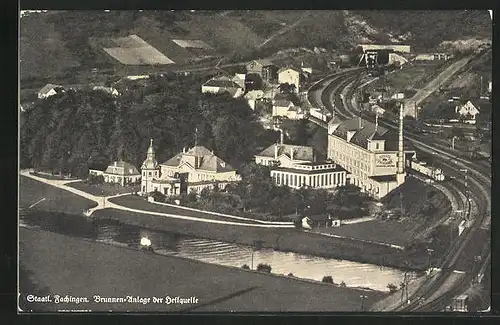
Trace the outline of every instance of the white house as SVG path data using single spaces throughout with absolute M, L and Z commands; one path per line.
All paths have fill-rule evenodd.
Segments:
M 94 86 L 93 89 L 94 90 L 102 91 L 107 93 L 113 96 L 119 96 L 120 94 L 117 89 L 116 89 L 112 87 L 98 86 Z
M 255 110 L 256 102 L 263 99 L 265 94 L 264 91 L 260 90 L 251 90 L 244 95 L 244 97 L 247 101 L 252 110 Z
M 154 191 L 158 191 L 166 195 L 179 195 L 182 191 L 199 193 L 205 188 L 212 188 L 218 185 L 222 190 L 229 183 L 240 181 L 240 176 L 236 174 L 236 170 L 217 156 L 211 151 L 202 146 L 196 146 L 188 150 L 184 149 L 183 151 L 162 164 L 158 164 L 155 159 L 154 150 L 151 143 L 147 154 L 147 158 L 144 162 L 142 168 L 143 179 L 141 188 L 143 193 L 148 193 Z
M 287 83 L 291 85 L 291 84 L 295 85 L 295 92 L 299 93 L 300 77 L 300 73 L 301 72 L 296 69 L 292 68 L 282 68 L 278 70 L 278 83 L 281 84 Z
M 312 67 L 310 65 L 306 64 L 303 63 L 305 62 L 301 62 L 301 71 L 304 72 L 309 73 L 307 74 L 312 74 Z
M 474 120 L 476 116 L 476 115 L 480 113 L 480 107 L 475 105 L 470 100 L 465 103 L 466 104 L 461 105 L 457 105 L 455 108 L 455 113 L 456 113 L 462 116 L 470 115 Z
M 271 166 L 271 176 L 277 185 L 283 185 L 295 188 L 306 186 L 314 188 L 333 188 L 339 186 L 345 185 L 347 181 L 347 174 L 345 169 L 332 162 L 315 162 L 316 158 L 312 147 L 281 144 L 274 144 L 255 156 L 255 162 L 258 164 Z
M 38 98 L 40 99 L 47 98 L 61 92 L 64 92 L 64 88 L 61 86 L 53 84 L 48 84 L 38 91 Z
M 401 92 L 399 92 L 394 94 L 391 96 L 391 100 L 392 99 L 400 100 L 405 98 L 405 94 Z
M 245 84 L 246 74 L 244 74 L 236 73 L 232 80 L 234 82 L 238 85 L 243 89 L 245 89 Z
M 98 176 L 102 175 L 104 177 L 104 181 L 108 183 L 117 183 L 123 186 L 129 184 L 137 182 L 141 179 L 141 175 L 135 166 L 127 162 L 119 160 L 121 161 L 116 161 L 109 165 L 105 171 L 90 169 L 89 172 L 90 175 Z
M 234 98 L 241 97 L 244 93 L 244 88 L 239 85 L 232 80 L 225 76 L 217 78 L 211 79 L 204 83 L 201 90 L 203 94 L 204 93 L 221 94 L 219 93 L 227 92 Z
M 272 108 L 272 116 L 286 116 L 288 111 L 293 107 L 294 107 L 294 105 L 291 100 L 282 99 L 278 99 L 280 100 L 275 100 L 275 101 Z

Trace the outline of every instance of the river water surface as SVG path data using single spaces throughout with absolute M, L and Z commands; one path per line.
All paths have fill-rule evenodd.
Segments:
M 313 256 L 309 255 L 277 251 L 270 249 L 264 249 L 253 252 L 253 247 L 214 240 L 184 236 L 172 232 L 158 231 L 124 224 L 117 221 L 87 218 L 80 216 L 34 211 L 27 213 L 21 211 L 19 226 L 34 228 L 99 242 L 103 242 L 115 245 L 139 248 L 141 238 L 146 236 L 157 254 L 179 256 L 195 260 L 226 266 L 240 267 L 245 264 L 251 267 L 253 254 L 253 269 L 260 263 L 270 264 L 273 273 L 286 275 L 290 273 L 299 278 L 321 281 L 324 276 L 330 275 L 335 283 L 343 282 L 350 287 L 363 287 L 381 291 L 388 291 L 387 286 L 390 282 L 398 286 L 404 279 L 404 271 L 397 269 L 362 263 Z M 414 273 L 409 276 L 414 277 Z

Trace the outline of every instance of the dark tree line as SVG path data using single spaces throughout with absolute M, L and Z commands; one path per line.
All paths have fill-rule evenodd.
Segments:
M 185 80 L 177 79 L 157 78 L 137 86 L 127 86 L 121 97 L 114 98 L 103 92 L 95 91 L 69 91 L 36 102 L 33 108 L 24 115 L 21 130 L 21 167 L 42 167 L 84 177 L 89 167 L 97 166 L 101 168 L 114 160 L 121 159 L 128 161 L 139 167 L 144 159 L 149 143 L 149 139 L 153 137 L 159 163 L 165 161 L 181 151 L 183 147 L 193 146 L 195 142 L 195 129 L 198 128 L 197 143 L 212 150 L 225 161 L 236 166 L 242 162 L 250 160 L 255 153 L 257 141 L 261 141 L 260 146 L 266 146 L 276 141 L 275 135 L 263 129 L 244 100 L 232 98 L 226 95 L 202 95 L 199 90 L 199 84 L 190 78 Z

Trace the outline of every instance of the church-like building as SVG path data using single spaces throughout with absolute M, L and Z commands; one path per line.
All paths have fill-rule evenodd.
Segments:
M 202 146 L 195 146 L 190 149 L 185 149 L 175 156 L 163 163 L 159 164 L 155 158 L 155 151 L 153 147 L 153 141 L 152 138 L 147 152 L 147 156 L 141 167 L 142 180 L 141 183 L 141 192 L 145 194 L 156 191 L 166 195 L 178 195 L 182 193 L 199 193 L 205 188 L 212 188 L 216 186 L 223 190 L 229 183 L 238 181 L 242 178 L 237 174 L 235 169 L 218 157 L 211 151 Z

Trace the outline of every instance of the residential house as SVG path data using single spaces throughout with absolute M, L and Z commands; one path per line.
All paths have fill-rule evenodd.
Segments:
M 279 99 L 281 100 L 277 100 L 273 103 L 272 112 L 272 116 L 286 116 L 288 111 L 292 108 L 294 107 L 294 105 L 292 101 L 285 99 Z
M 152 177 L 148 185 L 143 183 L 143 192 L 147 193 L 153 191 L 158 191 L 167 195 L 177 195 L 182 192 L 187 193 L 194 192 L 199 193 L 205 188 L 212 188 L 217 185 L 222 190 L 230 183 L 239 181 L 241 178 L 236 174 L 236 170 L 217 156 L 211 151 L 202 146 L 196 146 L 188 150 L 186 148 L 180 153 L 165 162 L 154 167 L 155 163 L 151 163 L 154 159 L 154 151 L 151 144 L 148 153 L 148 157 L 143 165 L 147 168 L 142 170 L 149 173 L 152 166 L 155 171 L 151 173 Z
M 278 73 L 279 67 L 273 64 L 271 64 L 264 66 L 262 69 L 262 79 L 268 82 L 276 82 L 278 79 Z
M 405 98 L 405 94 L 401 92 L 399 92 L 394 94 L 390 97 L 391 99 L 400 100 Z
M 234 98 L 241 97 L 244 93 L 244 87 L 242 87 L 227 77 L 223 76 L 218 78 L 211 79 L 206 82 L 202 85 L 202 93 L 207 93 L 218 94 L 222 93 L 227 92 Z
M 40 99 L 47 98 L 51 96 L 58 94 L 56 93 L 64 92 L 64 88 L 61 86 L 53 84 L 48 84 L 46 85 L 38 91 L 38 98 Z
M 234 82 L 243 89 L 245 89 L 245 84 L 246 74 L 236 73 L 232 80 Z
M 246 99 L 248 103 L 248 105 L 253 109 L 251 110 L 255 110 L 256 104 L 257 102 L 262 100 L 264 97 L 264 91 L 260 90 L 253 90 L 248 92 L 244 95 L 244 99 Z
M 300 79 L 300 71 L 294 68 L 288 67 L 286 68 L 282 68 L 278 70 L 278 83 L 281 84 L 287 83 L 291 85 L 295 85 L 295 92 L 299 93 Z
M 99 86 L 95 86 L 91 89 L 95 90 L 102 91 L 107 93 L 113 96 L 119 96 L 120 94 L 117 89 L 116 89 L 112 87 Z
M 301 66 L 300 68 L 302 72 L 305 72 L 309 74 L 309 75 L 312 74 L 312 67 L 308 64 L 304 64 L 304 62 L 301 62 Z
M 253 74 L 257 74 L 261 76 L 263 75 L 263 68 L 267 66 L 272 65 L 272 63 L 270 60 L 262 59 L 260 60 L 254 60 L 249 63 L 246 65 L 246 69 L 248 74 L 252 73 Z
M 316 188 L 323 188 L 327 189 L 345 185 L 347 178 L 346 170 L 334 163 L 329 161 L 323 162 L 317 162 L 313 148 L 308 146 L 302 146 L 283 144 L 274 144 L 264 150 L 255 156 L 255 160 L 257 164 L 265 165 L 271 167 L 271 176 L 277 185 L 285 185 L 294 188 L 298 188 L 305 186 Z
M 469 117 L 469 119 L 466 119 L 464 122 L 474 124 L 476 120 L 476 116 L 483 114 L 483 116 L 489 116 L 491 113 L 491 103 L 489 100 L 481 99 L 473 99 L 466 102 L 455 107 L 455 113 L 459 114 L 462 118 Z
M 116 161 L 109 165 L 105 171 L 90 169 L 89 172 L 90 175 L 99 176 L 103 176 L 105 182 L 110 183 L 117 183 L 123 186 L 128 184 L 132 184 L 138 182 L 141 178 L 141 174 L 136 167 L 129 163 L 121 160 L 120 161 Z
M 301 107 L 295 106 L 291 106 L 286 113 L 286 117 L 289 119 L 294 120 L 304 119 L 305 117 L 305 115 L 302 110 Z

